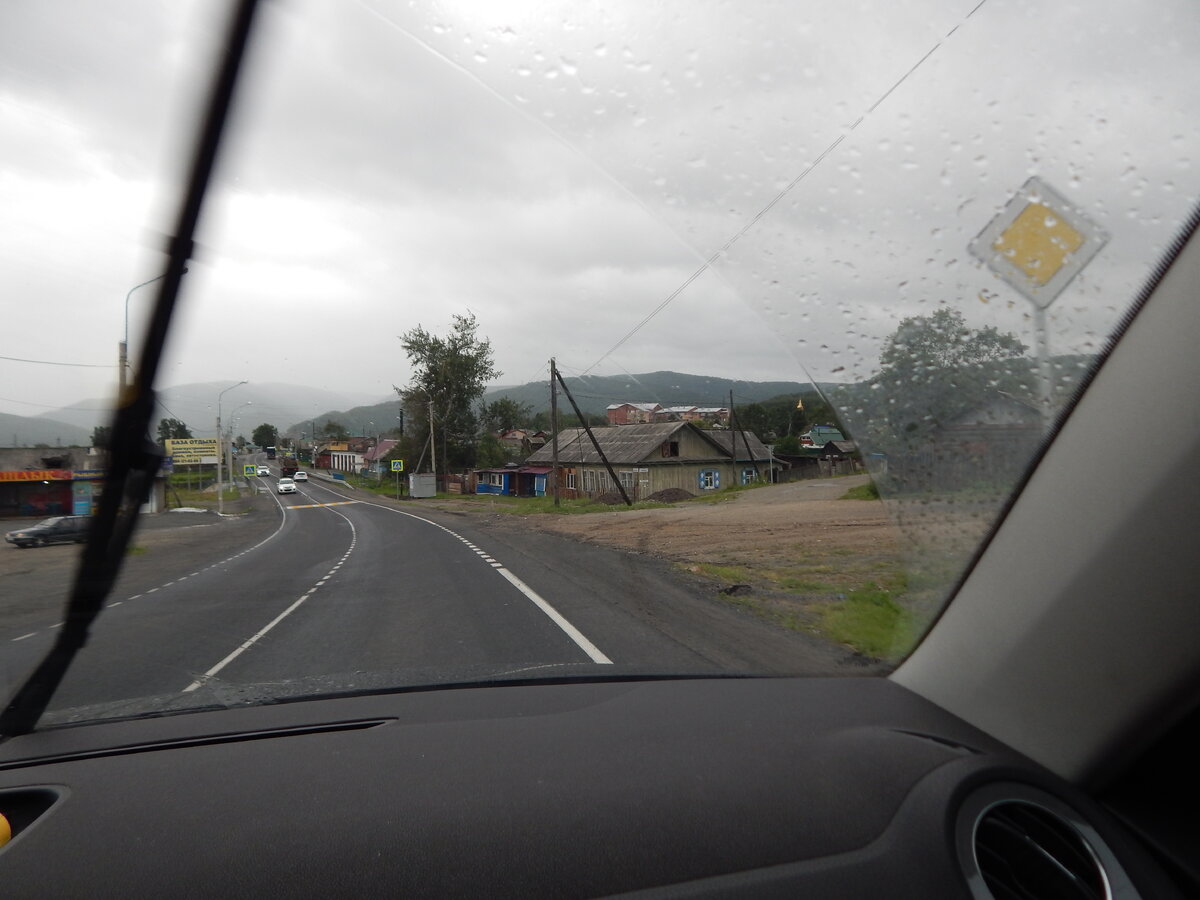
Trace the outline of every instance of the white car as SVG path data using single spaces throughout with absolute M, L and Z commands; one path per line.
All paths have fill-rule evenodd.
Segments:
M 279 494 L 290 493 L 295 493 L 297 489 L 294 480 L 291 478 L 280 478 L 277 484 L 277 491 Z
M 304 471 L 296 471 L 293 476 L 294 481 L 299 482 L 307 482 L 309 478 L 308 474 Z
M 263 465 L 257 466 L 257 476 L 269 476 L 271 473 L 269 467 Z

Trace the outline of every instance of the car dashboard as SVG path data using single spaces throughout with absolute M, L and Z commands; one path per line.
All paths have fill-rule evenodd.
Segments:
M 51 729 L 8 740 L 0 748 L 0 806 L 15 824 L 16 836 L 0 853 L 5 896 L 596 896 L 626 894 L 672 896 L 981 897 L 979 864 L 982 817 L 1006 798 L 1076 816 L 1103 866 L 1091 874 L 1110 890 L 1093 896 L 1174 896 L 1172 885 L 1116 821 L 1067 783 L 904 688 L 884 679 L 725 678 L 478 686 L 325 699 Z M 1018 847 L 1011 864 L 1019 881 L 1056 872 Z

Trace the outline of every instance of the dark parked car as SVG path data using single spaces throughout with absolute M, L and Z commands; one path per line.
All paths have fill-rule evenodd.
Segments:
M 5 540 L 19 548 L 43 545 L 51 543 L 76 542 L 83 542 L 86 537 L 89 521 L 88 516 L 60 516 L 46 519 L 35 525 L 9 532 L 5 536 Z

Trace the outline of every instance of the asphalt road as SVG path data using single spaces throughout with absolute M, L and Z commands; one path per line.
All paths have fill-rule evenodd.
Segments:
M 158 707 L 250 702 L 274 697 L 398 686 L 546 676 L 752 672 L 826 674 L 854 664 L 839 650 L 773 626 L 687 587 L 672 570 L 654 560 L 516 529 L 473 517 L 389 502 L 312 480 L 293 495 L 276 495 L 274 476 L 257 480 L 263 488 L 250 514 L 236 518 L 170 513 L 143 525 L 134 542 L 146 552 L 134 555 L 53 702 L 54 710 L 82 709 L 81 716 L 135 713 Z M 77 549 L 67 546 L 9 552 L 0 566 L 0 685 L 8 693 L 53 641 Z

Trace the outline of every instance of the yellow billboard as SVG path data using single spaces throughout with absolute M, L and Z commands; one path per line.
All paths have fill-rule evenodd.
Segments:
M 211 439 L 168 439 L 165 443 L 166 452 L 171 458 L 174 465 L 216 464 L 218 452 L 218 442 L 216 438 Z

